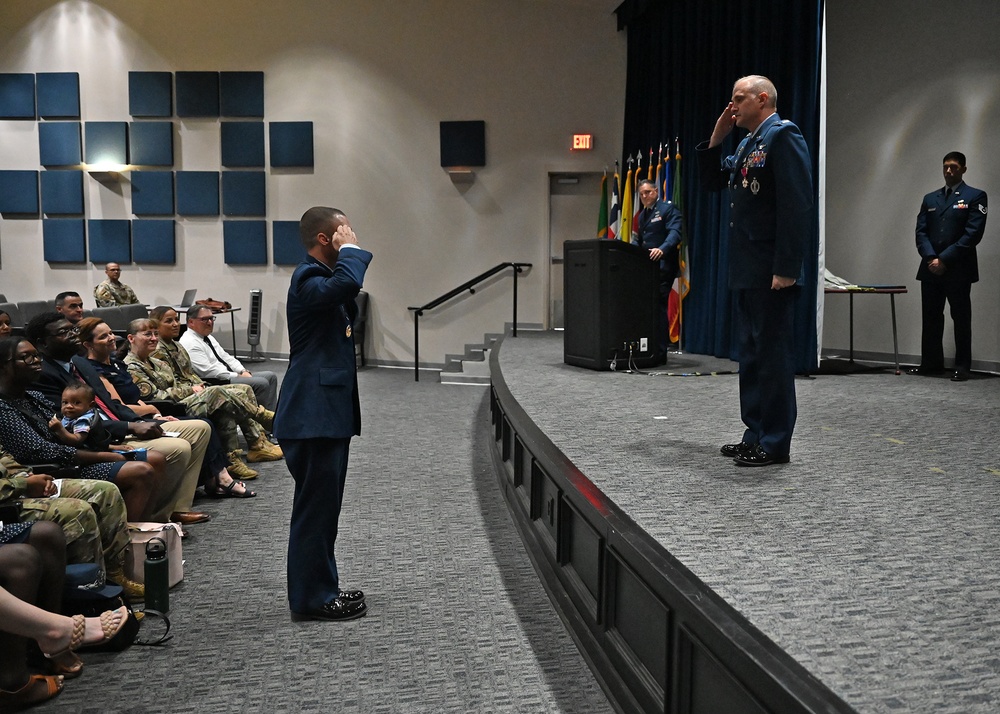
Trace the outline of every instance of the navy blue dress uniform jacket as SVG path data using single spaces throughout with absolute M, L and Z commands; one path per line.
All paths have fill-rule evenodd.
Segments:
M 311 257 L 299 264 L 292 276 L 287 296 L 286 311 L 288 320 L 290 347 L 289 367 L 282 383 L 274 424 L 274 434 L 279 439 L 348 438 L 361 434 L 361 420 L 352 326 L 357 314 L 355 299 L 362 286 L 364 275 L 373 254 L 360 248 L 341 248 L 336 265 L 332 268 Z
M 660 270 L 676 276 L 679 270 L 679 247 L 681 240 L 682 221 L 680 211 L 669 201 L 658 201 L 649 208 L 644 208 L 640 211 L 636 234 L 639 247 L 647 250 L 658 248 L 663 252 L 663 257 L 660 261 Z
M 806 249 L 815 234 L 813 219 L 813 187 L 807 146 L 797 126 L 773 114 L 762 122 L 757 131 L 743 140 L 734 155 L 722 159 L 722 143 L 709 149 L 705 141 L 696 148 L 702 185 L 711 191 L 729 187 L 730 214 L 729 284 L 731 289 L 770 288 L 773 275 L 795 278 L 801 283 L 804 278 L 803 261 Z
M 944 188 L 925 195 L 916 223 L 916 245 L 922 260 L 916 276 L 918 280 L 932 280 L 944 282 L 977 282 L 979 278 L 976 247 L 983 237 L 987 215 L 987 194 L 983 191 L 960 182 L 946 199 Z M 935 258 L 941 259 L 946 268 L 944 275 L 937 276 L 930 272 L 927 262 Z

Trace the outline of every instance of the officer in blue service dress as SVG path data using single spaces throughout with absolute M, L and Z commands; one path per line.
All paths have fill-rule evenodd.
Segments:
M 976 247 L 983 237 L 987 216 L 987 193 L 969 186 L 962 179 L 967 169 L 965 155 L 959 152 L 951 152 L 943 158 L 944 187 L 925 196 L 918 215 L 916 227 L 916 247 L 922 259 L 916 278 L 921 281 L 922 333 L 920 365 L 908 371 L 915 374 L 938 374 L 944 372 L 943 339 L 945 301 L 950 305 L 956 346 L 953 381 L 967 381 L 971 367 L 971 285 L 979 279 Z
M 293 619 L 342 621 L 362 617 L 368 610 L 362 590 L 342 590 L 334 552 L 343 498 L 351 437 L 362 433 L 352 324 L 358 314 L 355 301 L 373 254 L 357 246 L 357 239 L 346 216 L 335 208 L 313 207 L 300 219 L 300 236 L 308 255 L 292 274 L 286 305 L 290 347 L 289 367 L 282 382 L 273 430 L 281 443 L 287 466 L 295 482 L 287 561 L 288 598 Z
M 670 341 L 667 308 L 671 289 L 679 271 L 679 254 L 678 250 L 681 240 L 682 219 L 680 211 L 669 201 L 658 200 L 658 192 L 655 182 L 648 180 L 641 180 L 638 185 L 638 192 L 643 208 L 639 214 L 636 230 L 636 241 L 639 247 L 649 250 L 650 259 L 659 263 L 660 273 L 659 291 L 657 297 L 657 323 L 659 356 L 664 362 Z
M 763 466 L 789 462 L 790 445 L 796 418 L 794 339 L 794 307 L 800 291 L 804 255 L 810 242 L 815 240 L 812 179 L 807 146 L 797 126 L 777 116 L 775 86 L 765 77 L 752 75 L 735 82 L 732 99 L 718 119 L 710 140 L 696 147 L 702 184 L 711 191 L 727 188 L 730 202 L 729 257 L 729 285 L 735 294 L 738 343 L 741 416 L 746 429 L 740 442 L 722 446 L 720 452 L 742 466 Z M 721 144 L 736 125 L 749 131 L 733 155 L 723 158 Z

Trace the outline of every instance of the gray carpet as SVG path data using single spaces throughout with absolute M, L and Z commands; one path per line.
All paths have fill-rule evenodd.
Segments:
M 1000 379 L 983 375 L 966 383 L 887 372 L 797 379 L 799 415 L 790 464 L 762 469 L 739 468 L 718 453 L 719 445 L 741 438 L 736 376 L 673 377 L 591 371 L 562 364 L 562 333 L 525 334 L 504 340 L 499 350 L 500 369 L 515 398 L 552 441 L 604 492 L 685 565 L 840 696 L 861 712 L 994 712 L 1000 710 L 1000 581 L 996 557 L 1000 544 L 1000 452 L 998 448 Z M 672 355 L 668 372 L 685 373 L 733 369 L 732 363 L 696 355 Z
M 611 707 L 550 604 L 514 530 L 488 461 L 489 414 L 486 388 L 414 383 L 410 370 L 369 369 L 360 372 L 365 432 L 353 445 L 338 554 L 344 586 L 365 589 L 370 607 L 368 617 L 348 623 L 293 623 L 289 621 L 284 582 L 285 551 L 292 482 L 282 462 L 263 466 L 262 477 L 250 484 L 260 495 L 252 500 L 200 501 L 195 504 L 214 514 L 210 523 L 188 527 L 191 537 L 184 542 L 185 581 L 170 592 L 175 639 L 165 648 L 134 647 L 117 655 L 84 653 L 85 673 L 52 702 L 33 711 L 46 712 L 384 712 L 609 712 Z

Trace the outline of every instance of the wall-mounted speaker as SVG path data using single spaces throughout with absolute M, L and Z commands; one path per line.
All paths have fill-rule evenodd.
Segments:
M 262 290 L 258 289 L 252 289 L 250 293 L 247 334 L 247 341 L 251 348 L 249 356 L 246 361 L 253 362 L 261 362 L 266 359 L 257 355 L 257 348 L 260 343 L 262 316 Z
M 440 121 L 440 140 L 441 166 L 445 168 L 461 167 L 466 168 L 485 166 L 485 121 Z

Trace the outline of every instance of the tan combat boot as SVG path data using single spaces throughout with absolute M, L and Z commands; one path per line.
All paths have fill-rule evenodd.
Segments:
M 109 566 L 106 575 L 107 579 L 121 586 L 123 590 L 123 594 L 126 599 L 131 602 L 143 601 L 145 592 L 144 585 L 127 577 L 124 572 L 123 563 L 115 566 Z
M 249 445 L 247 457 L 247 461 L 252 463 L 274 461 L 283 459 L 283 453 L 280 447 L 271 443 L 265 436 L 261 435 L 256 441 Z
M 253 419 L 259 423 L 268 432 L 272 432 L 275 413 L 267 409 L 263 406 L 259 404 L 256 414 L 253 415 Z
M 235 450 L 227 454 L 228 460 L 227 470 L 233 479 L 246 481 L 256 479 L 259 475 L 257 471 L 248 466 L 241 458 L 241 450 Z

